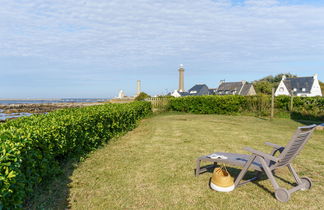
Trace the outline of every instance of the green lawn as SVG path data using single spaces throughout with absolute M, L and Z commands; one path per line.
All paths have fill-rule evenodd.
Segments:
M 295 130 L 300 124 L 289 119 L 276 119 L 272 121 L 248 116 L 201 115 L 166 113 L 143 120 L 136 129 L 117 139 L 112 140 L 108 144 L 89 155 L 90 156 L 73 169 L 68 165 L 65 176 L 58 177 L 47 190 L 40 192 L 38 197 L 32 202 L 30 207 L 55 208 L 63 208 L 67 206 L 73 209 L 171 209 L 285 209 L 319 209 L 324 207 L 324 131 L 316 131 L 304 149 L 294 162 L 295 168 L 300 175 L 310 177 L 313 181 L 313 187 L 308 191 L 300 191 L 293 193 L 290 202 L 282 203 L 274 199 L 272 186 L 268 180 L 262 180 L 242 186 L 229 193 L 223 193 L 212 191 L 208 185 L 212 173 L 204 173 L 198 177 L 194 176 L 195 161 L 197 157 L 216 151 L 247 153 L 241 148 L 248 146 L 267 152 L 272 150 L 263 143 L 269 141 L 281 145 L 285 145 Z M 294 181 L 285 168 L 276 173 L 289 182 Z M 278 179 L 279 185 L 289 187 L 290 185 L 283 181 Z M 229 168 L 233 175 L 237 174 L 238 170 Z M 253 175 L 252 171 L 249 175 Z

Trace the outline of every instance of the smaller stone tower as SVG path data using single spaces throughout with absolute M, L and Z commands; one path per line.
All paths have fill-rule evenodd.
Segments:
M 140 94 L 141 90 L 141 80 L 137 80 L 137 89 L 136 96 L 138 96 Z

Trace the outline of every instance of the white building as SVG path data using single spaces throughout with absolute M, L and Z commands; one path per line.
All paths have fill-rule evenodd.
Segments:
M 312 77 L 305 77 L 287 78 L 284 74 L 281 81 L 279 84 L 277 89 L 275 93 L 275 96 L 284 95 L 288 95 L 289 97 L 293 91 L 293 95 L 298 96 L 305 96 L 309 97 L 314 96 L 322 96 L 320 85 L 318 79 L 318 75 L 316 74 Z
M 179 90 L 175 90 L 168 95 L 170 95 L 176 97 L 180 97 L 189 95 L 189 93 L 187 92 L 180 92 Z
M 125 95 L 123 91 L 124 90 L 120 90 L 117 98 L 119 99 L 123 99 L 125 96 Z

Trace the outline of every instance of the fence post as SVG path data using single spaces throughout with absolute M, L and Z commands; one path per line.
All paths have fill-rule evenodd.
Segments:
M 273 119 L 274 115 L 274 96 L 275 88 L 272 88 L 272 92 L 271 105 L 271 121 Z
M 293 100 L 294 94 L 293 93 L 295 92 L 291 91 L 291 97 L 290 108 L 290 112 L 294 111 L 293 110 Z
M 145 99 L 145 101 L 149 101 L 150 102 L 152 106 L 152 110 L 154 110 L 165 111 L 167 107 L 169 100 L 170 99 L 164 98 L 158 98 L 153 97 Z

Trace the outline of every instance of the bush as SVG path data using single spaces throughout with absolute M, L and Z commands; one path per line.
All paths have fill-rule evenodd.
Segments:
M 259 116 L 269 116 L 271 111 L 271 96 L 267 95 L 248 96 L 228 95 L 226 96 L 190 96 L 170 99 L 170 106 L 171 110 L 178 111 L 201 114 L 229 114 L 241 112 L 246 112 L 253 113 Z M 305 119 L 323 119 L 324 113 L 324 97 L 293 97 L 293 111 L 290 117 Z M 275 98 L 275 110 L 278 115 L 276 116 L 289 116 L 291 97 L 289 96 L 279 96 Z
M 289 96 L 282 96 L 284 95 L 275 97 L 275 107 L 281 110 L 285 111 L 289 111 L 290 109 L 291 97 Z
M 0 125 L 0 209 L 5 208 L 21 208 L 24 201 L 28 195 L 30 195 L 36 185 L 48 178 L 57 174 L 60 170 L 60 162 L 76 155 L 82 155 L 92 150 L 113 137 L 117 136 L 135 127 L 138 120 L 148 115 L 151 111 L 151 106 L 149 102 L 135 102 L 127 104 L 109 104 L 89 107 L 64 109 L 41 115 L 36 115 L 29 117 L 24 117 L 4 123 Z
M 302 119 L 303 120 L 307 120 L 320 122 L 324 122 L 324 113 L 319 113 L 315 115 L 313 114 L 308 113 L 310 112 L 296 112 L 294 111 L 290 113 L 291 120 L 292 119 L 297 120 L 297 121 Z
M 142 101 L 147 98 L 148 98 L 152 97 L 144 92 L 141 92 L 135 99 L 135 101 Z
M 260 94 L 261 95 L 253 96 L 247 96 L 245 97 L 247 101 L 245 107 L 243 107 L 244 111 L 251 112 L 256 114 L 259 116 L 265 116 L 270 114 L 271 110 L 271 96 Z
M 202 114 L 225 114 L 236 113 L 242 111 L 242 108 L 245 107 L 247 101 L 245 97 L 241 96 L 233 95 L 226 96 L 191 96 L 175 98 L 170 98 L 170 106 L 171 110 L 178 111 L 193 113 Z

